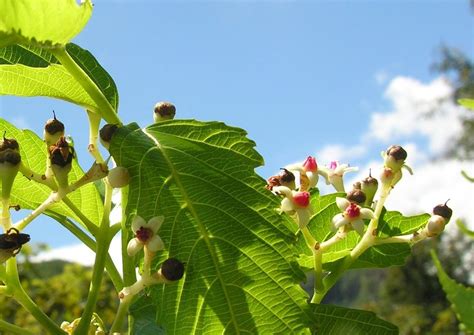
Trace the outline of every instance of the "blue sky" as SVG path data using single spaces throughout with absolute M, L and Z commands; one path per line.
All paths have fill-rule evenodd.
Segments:
M 409 77 L 424 83 L 432 82 L 438 75 L 430 70 L 430 66 L 437 56 L 437 50 L 443 43 L 460 49 L 472 58 L 474 54 L 474 24 L 468 1 L 275 1 L 103 1 L 97 0 L 90 23 L 74 42 L 91 51 L 116 81 L 120 95 L 120 115 L 125 123 L 136 121 L 143 126 L 151 123 L 153 105 L 162 99 L 176 103 L 178 118 L 194 118 L 202 120 L 218 120 L 246 129 L 267 163 L 259 172 L 266 177 L 282 166 L 303 159 L 309 154 L 314 154 L 333 143 L 354 151 L 353 145 L 369 145 L 375 149 L 350 163 L 363 165 L 387 146 L 385 142 L 361 140 L 369 130 L 373 114 L 393 109 L 393 100 L 387 99 L 388 88 L 396 77 Z M 86 167 L 90 163 L 86 151 L 86 116 L 80 109 L 64 102 L 40 98 L 0 97 L 0 116 L 41 133 L 44 122 L 54 109 L 75 140 L 80 159 Z M 55 224 L 40 220 L 28 227 L 35 240 L 43 240 L 55 247 L 75 242 L 74 238 L 65 234 L 54 236 Z M 420 145 L 426 145 L 426 138 L 411 137 Z

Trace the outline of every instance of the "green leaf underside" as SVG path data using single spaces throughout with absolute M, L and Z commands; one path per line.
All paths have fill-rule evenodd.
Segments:
M 143 131 L 135 125 L 120 128 L 112 140 L 111 151 L 118 165 L 128 167 L 131 177 L 127 213 L 136 212 L 147 220 L 156 215 L 165 215 L 165 220 L 159 232 L 171 257 L 175 257 L 186 263 L 185 277 L 176 284 L 154 287 L 151 293 L 157 306 L 157 321 L 169 334 L 196 333 L 202 334 L 231 333 L 275 333 L 304 332 L 311 320 L 305 294 L 297 283 L 304 278 L 302 272 L 296 269 L 292 251 L 287 242 L 295 239 L 275 209 L 280 204 L 277 198 L 264 188 L 264 182 L 253 170 L 262 163 L 262 158 L 254 149 L 254 143 L 246 138 L 245 131 L 216 122 L 204 123 L 191 120 L 173 120 L 150 126 Z M 166 256 L 162 253 L 159 258 L 163 260 Z
M 398 334 L 398 328 L 394 325 L 377 317 L 374 312 L 346 308 L 337 306 L 320 304 L 320 305 L 313 304 L 312 307 L 316 316 L 318 324 L 318 329 L 316 330 L 316 334 L 327 335 L 384 335 L 394 335 Z
M 312 195 L 311 204 L 315 213 L 309 222 L 308 227 L 311 233 L 316 240 L 322 242 L 328 240 L 335 232 L 332 222 L 332 218 L 340 212 L 335 201 L 337 197 L 344 196 L 340 193 L 336 193 L 321 196 L 316 192 Z M 386 267 L 394 265 L 403 265 L 411 250 L 408 244 L 387 244 L 376 246 L 371 248 L 361 255 L 357 261 L 352 264 L 351 268 L 355 268 Z M 415 232 L 426 224 L 430 216 L 427 214 L 423 214 L 407 217 L 396 211 L 386 211 L 384 208 L 379 221 L 379 236 L 382 237 L 401 235 Z M 330 270 L 334 268 L 335 262 L 347 256 L 356 245 L 360 238 L 357 232 L 353 231 L 348 233 L 347 237 L 331 246 L 323 255 L 323 264 L 324 268 Z M 298 248 L 300 255 L 297 262 L 305 269 L 311 269 L 313 266 L 313 258 L 311 250 L 308 249 L 304 240 L 303 236 L 299 233 L 298 244 Z
M 133 317 L 132 334 L 137 335 L 162 335 L 166 334 L 163 328 L 162 328 L 156 324 L 156 307 L 153 303 L 152 299 L 146 296 L 142 296 L 130 307 L 130 313 Z
M 66 44 L 82 30 L 88 21 L 92 13 L 92 3 L 88 0 L 79 5 L 75 0 L 1 0 L 0 5 L 0 46 L 4 46 L 12 43 L 30 43 L 48 46 L 52 46 L 60 44 Z
M 461 99 L 457 102 L 466 108 L 473 110 L 474 110 L 474 99 Z
M 45 96 L 65 100 L 82 106 L 93 111 L 97 111 L 98 107 L 88 94 L 74 78 L 47 49 L 32 46 L 20 45 L 11 45 L 0 49 L 0 94 L 22 96 Z M 75 61 L 93 81 L 116 111 L 118 108 L 118 93 L 115 83 L 111 77 L 89 51 L 81 48 L 73 43 L 66 44 L 66 50 Z
M 438 272 L 438 276 L 439 280 L 456 315 L 459 320 L 468 331 L 474 332 L 474 289 L 462 285 L 456 282 L 447 275 L 442 266 L 435 252 L 432 249 L 431 255 Z
M 7 121 L 0 119 L 0 132 L 6 131 L 6 138 L 14 138 L 18 141 L 23 164 L 27 166 L 37 173 L 42 174 L 46 169 L 46 145 L 36 134 L 29 130 L 21 130 L 15 127 Z M 48 197 L 51 191 L 47 186 L 29 180 L 19 172 L 15 180 L 11 195 L 11 204 L 18 205 L 23 209 L 35 209 Z M 102 202 L 99 194 L 96 188 L 93 184 L 88 184 L 69 194 L 68 197 L 92 222 L 99 225 L 103 211 Z M 65 205 L 62 202 L 52 205 L 46 214 L 51 213 L 69 217 L 82 224 L 80 219 Z M 73 166 L 68 178 L 72 182 L 82 177 L 83 173 L 76 160 L 73 160 Z

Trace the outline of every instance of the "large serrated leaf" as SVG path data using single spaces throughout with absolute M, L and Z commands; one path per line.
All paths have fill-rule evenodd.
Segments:
M 0 94 L 22 96 L 46 96 L 60 99 L 75 103 L 96 112 L 98 108 L 94 101 L 84 89 L 76 80 L 59 62 L 50 51 L 37 47 L 18 44 L 0 48 Z M 108 101 L 114 110 L 118 110 L 118 91 L 112 78 L 98 62 L 90 52 L 74 44 L 68 43 L 65 50 L 92 80 Z
M 469 109 L 474 110 L 474 99 L 460 99 L 459 98 L 458 103 L 464 107 Z
M 456 282 L 447 275 L 442 266 L 435 252 L 432 249 L 431 255 L 438 272 L 438 278 L 446 294 L 449 301 L 450 301 L 458 319 L 468 331 L 474 332 L 474 289 L 462 285 Z
M 4 120 L 0 118 L 0 131 L 6 132 L 8 138 L 13 138 L 18 141 L 23 164 L 38 173 L 43 173 L 46 169 L 46 145 L 36 134 L 29 130 L 21 130 Z M 29 180 L 20 173 L 16 176 L 11 195 L 11 203 L 17 205 L 24 209 L 35 209 L 48 197 L 51 191 L 47 186 Z M 103 207 L 101 199 L 96 187 L 92 184 L 88 184 L 69 194 L 68 197 L 83 213 L 87 217 L 94 223 L 98 225 L 101 219 L 103 211 Z M 79 217 L 72 212 L 63 202 L 52 205 L 46 214 L 53 213 L 66 216 L 72 218 L 78 222 L 82 223 Z M 75 160 L 73 160 L 72 169 L 69 175 L 71 183 L 83 176 L 83 172 Z
M 343 335 L 347 334 L 354 335 L 394 335 L 398 334 L 398 328 L 394 325 L 377 317 L 374 312 L 346 308 L 332 305 L 314 305 L 313 303 L 312 307 L 317 318 L 318 327 L 316 333 L 323 335 L 329 334 L 336 335 Z
M 120 128 L 113 137 L 111 151 L 118 165 L 128 168 L 131 178 L 127 213 L 136 212 L 147 220 L 157 215 L 165 215 L 165 220 L 159 232 L 167 247 L 167 252 L 160 255 L 160 261 L 168 256 L 175 257 L 187 263 L 185 277 L 174 285 L 153 288 L 151 293 L 157 306 L 157 321 L 168 334 L 265 333 L 306 332 L 312 320 L 306 302 L 307 296 L 298 284 L 304 277 L 294 264 L 294 252 L 287 242 L 295 239 L 275 210 L 278 206 L 278 199 L 265 189 L 264 181 L 253 170 L 262 163 L 262 158 L 254 149 L 254 143 L 246 138 L 244 131 L 215 122 L 205 123 L 189 120 L 173 120 L 154 125 L 142 130 L 135 125 Z
M 20 43 L 37 44 L 50 47 L 55 45 L 66 44 L 82 30 L 88 21 L 92 13 L 92 4 L 90 0 L 86 0 L 79 4 L 74 0 L 2 0 L 0 3 L 0 46 L 3 46 L 14 43 Z

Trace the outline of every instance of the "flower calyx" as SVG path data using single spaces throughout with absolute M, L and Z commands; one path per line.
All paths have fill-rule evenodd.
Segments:
M 361 207 L 361 206 L 354 202 L 352 202 L 345 198 L 337 197 L 336 199 L 336 203 L 342 213 L 337 214 L 333 217 L 332 222 L 335 228 L 338 229 L 342 227 L 347 227 L 356 231 L 361 235 L 363 235 L 365 227 L 363 220 L 368 219 L 372 219 L 375 217 L 374 212 L 370 209 Z
M 147 222 L 141 217 L 137 215 L 132 221 L 132 230 L 135 236 L 129 242 L 127 246 L 127 252 L 129 256 L 133 256 L 137 254 L 143 247 L 146 247 L 149 252 L 155 252 L 164 249 L 164 243 L 160 237 L 157 233 L 162 224 L 164 220 L 164 216 L 158 216 L 154 217 Z
M 358 171 L 358 167 L 351 167 L 347 164 L 341 164 L 337 161 L 333 161 L 327 166 L 323 166 L 319 168 L 318 173 L 325 178 L 327 185 L 331 185 L 335 188 L 337 192 L 345 192 L 344 184 L 343 182 L 343 178 L 346 173 L 351 172 Z
M 154 122 L 157 123 L 162 121 L 174 119 L 176 112 L 176 108 L 173 104 L 169 102 L 163 101 L 164 102 L 159 102 L 155 105 L 153 114 Z
M 53 118 L 48 120 L 45 125 L 44 128 L 43 134 L 43 138 L 48 146 L 48 147 L 55 144 L 60 138 L 64 136 L 65 132 L 65 127 L 63 123 L 57 119 L 54 110 L 53 111 Z

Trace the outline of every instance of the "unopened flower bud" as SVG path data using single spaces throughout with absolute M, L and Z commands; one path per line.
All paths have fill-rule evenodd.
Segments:
M 64 136 L 65 131 L 65 127 L 63 123 L 58 120 L 57 119 L 55 114 L 53 110 L 53 119 L 49 119 L 46 123 L 44 128 L 43 137 L 45 141 L 48 146 L 54 145 L 60 138 Z
M 446 219 L 446 221 L 447 223 L 450 219 L 452 215 L 452 209 L 447 206 L 447 201 L 445 204 L 441 204 L 434 207 L 433 212 L 436 215 L 438 215 Z
M 61 137 L 55 145 L 49 147 L 49 151 L 51 166 L 57 181 L 60 187 L 68 187 L 68 174 L 72 167 L 72 161 L 74 157 L 74 149 L 67 141 L 64 137 Z
M 399 171 L 404 164 L 407 157 L 407 153 L 401 146 L 397 145 L 393 145 L 389 147 L 385 153 L 384 161 L 384 165 L 387 167 L 391 168 L 395 172 Z
M 176 108 L 172 103 L 168 102 L 159 102 L 155 105 L 154 110 L 154 119 L 155 123 L 161 121 L 174 119 L 176 112 Z
M 353 185 L 353 189 L 361 190 L 362 184 L 361 186 L 361 182 L 357 181 L 359 182 L 355 182 Z
M 121 188 L 129 184 L 130 178 L 129 172 L 127 171 L 129 170 L 124 167 L 118 166 L 109 171 L 107 178 L 108 181 L 110 185 L 114 188 Z
M 118 128 L 118 125 L 114 124 L 106 124 L 100 129 L 99 134 L 101 144 L 107 149 L 109 149 L 110 143 L 111 140 L 115 132 Z
M 369 176 L 361 181 L 361 189 L 365 194 L 367 198 L 364 204 L 367 206 L 369 206 L 372 204 L 373 200 L 378 188 L 378 183 L 377 179 L 372 177 L 370 172 L 369 171 Z
M 10 195 L 14 180 L 18 172 L 20 167 L 21 157 L 19 151 L 19 146 L 17 141 L 13 139 L 7 139 L 4 134 L 3 139 L 0 144 L 0 175 L 2 183 L 2 199 L 8 199 Z
M 165 260 L 161 266 L 160 272 L 165 279 L 169 281 L 176 281 L 182 278 L 184 274 L 185 269 L 184 264 L 180 261 L 174 258 L 170 258 L 166 260 Z
M 426 234 L 428 237 L 432 237 L 437 236 L 443 231 L 447 222 L 445 218 L 439 215 L 435 215 L 437 214 L 431 216 L 426 226 Z
M 364 204 L 366 200 L 366 196 L 364 192 L 360 190 L 356 189 L 355 189 L 347 193 L 346 199 L 359 205 L 360 205 Z

